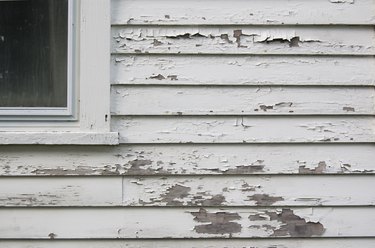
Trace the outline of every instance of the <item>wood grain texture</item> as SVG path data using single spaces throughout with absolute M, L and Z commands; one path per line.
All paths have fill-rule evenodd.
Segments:
M 265 238 L 288 237 L 371 237 L 375 236 L 375 231 L 372 227 L 375 220 L 375 209 L 369 207 L 347 208 L 341 207 L 337 208 L 223 208 L 219 209 L 203 208 L 133 208 L 129 209 L 113 208 L 45 209 L 0 209 L 0 239 L 87 239 L 148 238 L 213 238 L 236 237 L 247 238 L 254 237 Z
M 282 56 L 171 56 L 164 55 L 152 56 L 145 55 L 136 56 L 113 55 L 111 65 L 111 82 L 114 84 L 149 84 L 156 85 L 160 84 L 173 85 L 290 85 L 375 85 L 375 60 L 370 57 L 340 57 L 334 56 L 330 57 Z
M 185 54 L 262 54 L 280 55 L 278 54 L 309 55 L 314 54 L 319 55 L 323 54 L 342 55 L 375 55 L 375 34 L 372 26 L 350 27 L 329 26 L 287 27 L 210 27 L 131 27 L 115 26 L 111 28 L 112 34 L 112 53 L 120 53 Z
M 112 116 L 112 128 L 119 132 L 120 139 L 120 143 L 286 143 L 284 142 L 293 143 L 325 143 L 329 142 L 333 143 L 354 142 L 375 142 L 375 135 L 374 131 L 375 119 L 371 117 L 293 117 L 243 117 L 239 116 L 231 117 L 220 116 L 210 117 L 185 117 L 181 116 L 177 118 L 165 116 L 163 117 L 130 117 Z
M 288 174 L 375 174 L 375 145 L 369 144 L 291 144 L 231 144 L 215 145 L 211 144 L 205 145 L 191 144 L 167 145 L 122 145 L 118 147 L 80 147 L 68 146 L 64 147 L 48 146 L 42 147 L 34 146 L 0 147 L 0 176 L 37 176 L 41 177 L 58 176 L 105 176 L 176 175 L 250 175 L 257 174 L 261 175 Z
M 25 207 L 29 208 L 36 207 L 123 207 L 135 206 L 139 207 L 154 206 L 190 206 L 219 207 L 223 206 L 240 207 L 295 206 L 373 206 L 375 202 L 375 196 L 368 193 L 367 189 L 375 187 L 375 182 L 371 177 L 347 175 L 339 176 L 321 176 L 311 175 L 294 177 L 288 176 L 257 176 L 193 177 L 109 177 L 87 177 L 29 178 L 3 178 L 0 182 L 0 207 Z M 347 185 L 355 185 L 355 187 L 347 187 Z
M 52 129 L 53 131 L 38 131 L 45 126 L 49 124 L 44 123 L 40 126 L 38 126 L 34 123 L 32 127 L 34 130 L 25 131 L 25 129 L 23 126 L 19 126 L 15 127 L 10 125 L 9 128 L 12 129 L 18 129 L 18 131 L 3 131 L 7 128 L 2 128 L 3 132 L 0 132 L 0 144 L 3 145 L 119 145 L 118 137 L 118 133 L 114 132 L 96 132 L 80 131 L 81 129 L 76 130 L 72 131 L 58 131 L 53 129 L 53 127 L 48 127 L 48 129 Z M 64 128 L 64 125 L 59 124 L 59 126 Z
M 98 178 L 73 178 L 69 177 L 49 178 L 2 178 L 0 181 L 0 207 L 26 207 L 49 206 L 69 207 L 70 206 L 122 206 L 122 179 L 118 177 L 108 178 L 104 177 Z
M 123 184 L 123 204 L 127 206 L 210 206 L 214 207 L 221 206 L 340 206 L 348 206 L 361 205 L 365 206 L 374 205 L 375 201 L 375 194 L 369 194 L 368 189 L 375 188 L 375 180 L 367 176 L 328 176 L 320 177 L 314 176 L 277 176 L 259 177 L 255 176 L 195 177 L 181 177 L 177 178 L 169 177 L 157 178 L 151 177 L 129 178 L 125 178 Z M 347 186 L 352 184 L 352 188 Z
M 252 1 L 237 0 L 233 1 L 215 0 L 202 1 L 196 0 L 160 0 L 156 1 L 152 0 L 112 0 L 112 24 L 147 24 L 163 25 L 167 24 L 180 25 L 228 24 L 243 24 L 247 25 L 262 24 L 266 25 L 293 24 L 361 24 L 368 25 L 375 24 L 375 2 L 372 0 L 361 0 L 335 1 L 317 0 L 313 1 L 305 0 L 281 0 L 264 1 L 260 0 Z
M 375 92 L 373 87 L 363 87 L 359 88 L 351 87 L 260 87 L 209 87 L 173 86 L 165 87 L 149 86 L 145 87 L 139 86 L 112 86 L 112 105 L 111 113 L 117 115 L 302 115 L 371 115 L 375 114 Z
M 177 247 L 184 248 L 239 248 L 249 247 L 256 248 L 302 248 L 319 248 L 323 247 L 338 248 L 355 248 L 359 247 L 364 248 L 373 248 L 374 239 L 370 238 L 364 238 L 360 239 L 356 238 L 332 239 L 295 239 L 280 239 L 274 238 L 269 240 L 249 239 L 232 240 L 228 239 L 188 240 L 119 240 L 109 241 L 97 240 L 93 241 L 87 240 L 50 240 L 39 241 L 31 240 L 7 241 L 0 241 L 0 248 L 67 248 L 65 247 L 73 248 L 173 248 Z

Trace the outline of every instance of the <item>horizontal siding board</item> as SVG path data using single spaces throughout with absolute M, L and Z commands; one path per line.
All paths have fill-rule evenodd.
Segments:
M 112 28 L 112 53 L 125 53 L 180 54 L 268 54 L 272 55 L 277 54 L 309 55 L 313 54 L 352 55 L 375 55 L 375 35 L 373 27 L 369 26 L 353 27 L 330 26 L 318 27 L 313 26 L 305 27 L 187 27 L 130 27 L 116 26 Z
M 111 114 L 122 115 L 276 115 L 373 115 L 375 111 L 374 87 L 363 87 L 359 88 L 349 87 L 252 87 L 194 87 L 188 86 L 184 87 L 178 86 L 161 87 L 153 86 L 142 87 L 120 86 L 113 86 L 111 95 L 112 103 Z
M 257 176 L 195 177 L 165 177 L 161 178 L 153 177 L 128 177 L 124 178 L 118 177 L 109 177 L 73 178 L 69 177 L 49 178 L 3 178 L 0 182 L 0 207 L 78 207 L 87 206 L 91 207 L 146 206 L 200 206 L 211 207 L 230 206 L 234 207 L 267 206 L 369 206 L 375 205 L 375 195 L 368 193 L 368 189 L 375 187 L 375 180 L 368 176 L 329 176 L 319 177 L 313 175 L 296 177 L 284 176 L 275 176 L 261 177 Z
M 232 175 L 273 174 L 373 174 L 375 170 L 375 146 L 370 144 L 281 144 L 277 145 L 265 144 L 232 144 L 214 145 L 181 144 L 177 145 L 122 145 L 118 147 L 76 147 L 72 146 L 60 147 L 46 146 L 42 147 L 34 146 L 0 147 L 0 176 L 86 176 L 173 175 Z
M 173 248 L 177 247 L 184 248 L 229 248 L 242 248 L 246 247 L 259 248 L 302 248 L 319 248 L 323 247 L 336 248 L 355 248 L 359 247 L 364 248 L 373 248 L 375 240 L 371 238 L 364 238 L 360 239 L 356 238 L 346 238 L 344 239 L 294 239 L 290 240 L 286 239 L 278 239 L 264 240 L 250 239 L 232 240 L 228 239 L 198 240 L 126 240 L 108 241 L 96 240 L 92 241 L 88 240 L 70 240 L 62 241 L 60 240 L 44 241 L 21 240 L 17 241 L 0 241 L 0 247 L 3 248 L 67 248 L 65 247 L 74 248 Z
M 220 116 L 208 117 L 185 117 L 181 116 L 177 118 L 173 117 L 132 117 L 112 116 L 112 129 L 119 132 L 120 139 L 120 143 L 262 143 L 309 142 L 322 143 L 333 142 L 337 143 L 350 142 L 375 142 L 374 123 L 375 119 L 371 117 L 298 117 L 243 117 L 239 116 L 233 117 Z
M 192 24 L 196 25 L 213 24 L 266 24 L 264 25 L 284 24 L 375 24 L 375 2 L 372 0 L 356 0 L 340 1 L 316 0 L 312 1 L 306 0 L 281 0 L 264 1 L 260 0 L 252 1 L 234 0 L 236 1 L 212 0 L 208 1 L 190 0 L 180 0 L 176 1 L 164 0 L 158 0 L 157 2 L 153 0 L 112 0 L 112 24 L 150 24 L 163 25 L 168 24 L 181 25 Z
M 25 207 L 46 206 L 118 206 L 122 205 L 122 179 L 118 177 L 109 178 L 103 177 L 99 179 L 95 178 L 73 178 L 69 177 L 53 178 L 24 178 L 2 178 L 0 181 L 0 207 L 19 206 Z
M 170 56 L 163 55 L 157 56 L 149 56 L 147 55 L 137 56 L 113 55 L 111 62 L 111 82 L 114 84 L 149 84 L 156 85 L 160 84 L 175 85 L 290 85 L 375 85 L 375 60 L 371 57 L 327 57 L 285 56 L 281 57 L 275 56 Z
M 165 178 L 128 178 L 124 180 L 123 195 L 124 205 L 129 206 L 340 206 L 361 205 L 365 206 L 374 205 L 375 201 L 375 194 L 369 194 L 368 189 L 375 188 L 375 180 L 371 177 L 367 176 L 354 177 L 356 176 L 328 176 L 320 177 L 314 176 L 304 176 L 292 177 L 288 176 L 260 177 L 252 176 L 248 177 L 238 176 L 214 177 L 183 177 L 175 178 L 171 177 Z
M 148 238 L 202 238 L 239 237 L 243 238 L 256 237 L 262 238 L 291 237 L 373 237 L 375 233 L 373 226 L 375 219 L 375 209 L 367 207 L 355 208 L 339 208 L 286 208 L 282 209 L 268 208 L 230 208 L 226 209 L 168 208 L 142 208 L 124 209 L 118 208 L 110 209 L 106 208 L 54 209 L 0 209 L 0 239 L 87 239 Z

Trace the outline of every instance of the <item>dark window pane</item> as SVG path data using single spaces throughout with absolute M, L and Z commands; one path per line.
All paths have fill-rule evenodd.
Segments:
M 0 107 L 67 107 L 67 79 L 68 15 L 68 0 L 27 0 L 23 1 L 0 1 Z

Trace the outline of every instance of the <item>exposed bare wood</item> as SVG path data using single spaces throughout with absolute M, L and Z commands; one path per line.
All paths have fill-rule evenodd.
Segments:
M 375 34 L 372 26 L 350 27 L 327 26 L 295 27 L 178 27 L 128 27 L 116 26 L 112 28 L 112 53 L 137 53 L 180 54 L 284 54 L 303 55 L 312 54 L 359 55 L 375 55 Z
M 280 57 L 274 56 L 181 56 L 167 56 L 163 55 L 153 56 L 134 56 L 112 55 L 111 76 L 111 82 L 115 84 L 158 84 L 179 85 L 183 84 L 194 85 L 375 85 L 375 60 L 370 57 L 322 57 L 284 56 Z
M 371 0 L 341 1 L 313 0 L 315 1 L 303 0 L 281 0 L 264 1 L 260 0 L 252 1 L 236 0 L 232 1 L 216 0 L 208 0 L 204 1 L 194 0 L 177 0 L 173 1 L 167 0 L 112 0 L 112 24 L 155 24 L 159 25 L 172 24 L 177 25 L 228 24 L 265 24 L 263 25 L 285 24 L 375 24 L 375 2 Z
M 275 115 L 355 115 L 371 115 L 375 114 L 375 92 L 373 87 L 363 87 L 359 88 L 349 87 L 256 87 L 193 87 L 189 86 L 185 87 L 178 86 L 170 87 L 135 87 L 113 86 L 112 91 L 112 113 L 118 115 Z
M 173 117 L 128 117 L 112 116 L 113 129 L 119 131 L 120 139 L 120 143 L 286 143 L 305 142 L 323 143 L 332 142 L 336 143 L 351 142 L 375 142 L 375 134 L 373 128 L 375 124 L 375 119 L 371 117 L 295 117 L 231 117 L 218 116 L 212 117 L 182 117 L 177 118 Z
M 368 144 L 290 144 L 282 145 L 260 144 L 254 145 L 250 144 L 198 145 L 194 144 L 164 145 L 137 145 L 113 147 L 55 147 L 51 146 L 39 147 L 18 146 L 14 147 L 0 147 L 0 176 L 100 176 L 139 175 L 239 175 L 268 174 L 373 174 L 375 170 L 375 146 Z
M 371 237 L 375 235 L 373 224 L 375 220 L 375 209 L 369 207 L 347 208 L 333 208 L 224 208 L 220 209 L 202 208 L 134 208 L 128 209 L 118 208 L 110 209 L 106 208 L 52 209 L 0 209 L 0 239 L 74 239 L 78 238 L 82 239 L 153 238 L 189 238 L 240 237 L 245 238 L 256 237 L 265 238 L 288 237 Z

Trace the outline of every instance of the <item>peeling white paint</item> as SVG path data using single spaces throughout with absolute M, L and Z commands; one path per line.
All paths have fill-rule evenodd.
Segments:
M 359 55 L 375 55 L 375 35 L 371 26 L 352 27 L 348 26 L 293 27 L 209 27 L 132 27 L 114 26 L 112 29 L 112 53 L 132 53 L 183 54 L 296 54 L 302 55 L 311 54 Z
M 196 226 L 211 224 L 194 221 L 194 213 L 199 213 L 202 209 L 188 208 L 138 208 L 126 209 L 116 208 L 112 209 L 94 208 L 53 209 L 49 208 L 42 209 L 4 209 L 0 211 L 0 238 L 5 239 L 21 238 L 26 239 L 50 239 L 49 234 L 53 233 L 57 239 L 90 239 L 143 238 L 220 238 L 239 237 L 243 238 L 256 237 L 271 237 L 272 233 L 264 229 L 247 228 L 254 225 L 268 225 L 273 228 L 277 229 L 285 223 L 273 220 L 252 221 L 248 217 L 260 214 L 267 214 L 267 212 L 276 212 L 281 213 L 284 209 L 264 208 L 253 209 L 241 208 L 227 208 L 223 209 L 209 208 L 203 210 L 213 214 L 218 213 L 228 213 L 238 217 L 231 222 L 241 227 L 240 232 L 233 233 L 211 234 L 199 233 L 194 230 Z M 314 218 L 319 219 L 325 230 L 321 237 L 373 237 L 375 232 L 372 227 L 375 220 L 375 210 L 370 207 L 359 207 L 355 208 L 284 208 L 291 211 L 300 218 Z M 290 234 L 286 233 L 279 237 L 290 237 Z
M 375 115 L 375 90 L 371 87 L 291 87 L 281 87 L 277 86 L 271 87 L 264 86 L 254 87 L 250 86 L 244 87 L 231 87 L 177 86 L 127 86 L 117 85 L 112 87 L 112 107 L 111 111 L 113 115 L 227 115 L 340 115 Z
M 159 25 L 188 25 L 195 24 L 202 25 L 207 24 L 211 25 L 244 24 L 264 25 L 303 24 L 360 24 L 371 25 L 375 23 L 375 4 L 373 0 L 334 0 L 316 0 L 312 1 L 308 0 L 270 0 L 264 1 L 260 0 L 244 1 L 207 0 L 203 1 L 197 0 L 177 0 L 173 1 L 165 0 L 112 0 L 112 23 L 117 25 L 122 24 L 130 25 L 135 24 L 148 25 L 152 24 Z
M 111 67 L 111 80 L 112 84 L 173 85 L 275 85 L 351 85 L 355 86 L 368 85 L 375 85 L 375 60 L 371 57 L 348 57 L 326 56 L 321 57 L 307 56 L 233 56 L 176 56 L 160 55 L 150 56 L 146 55 L 140 56 L 133 56 L 113 55 Z M 176 75 L 178 80 L 171 80 L 170 75 Z M 120 59 L 125 61 L 115 63 L 115 59 Z

